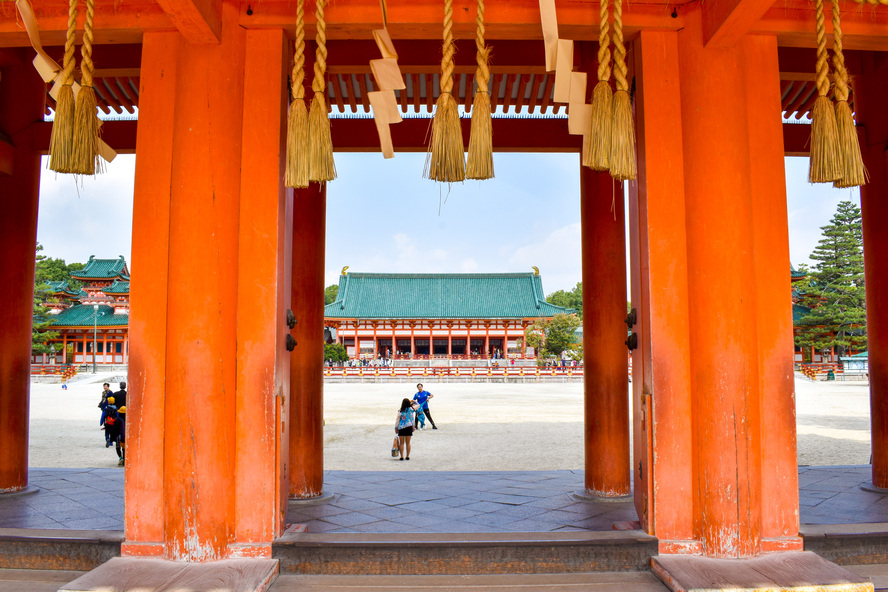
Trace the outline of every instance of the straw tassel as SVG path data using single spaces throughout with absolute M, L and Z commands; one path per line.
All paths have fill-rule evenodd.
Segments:
M 609 160 L 611 176 L 619 181 L 636 179 L 637 167 L 635 149 L 635 130 L 627 77 L 628 73 L 626 62 L 626 50 L 623 42 L 622 19 L 622 0 L 614 0 L 614 68 L 613 72 L 616 85 L 616 92 L 613 97 L 613 113 L 611 141 Z
M 484 38 L 485 31 L 484 22 L 484 0 L 477 0 L 476 33 L 476 57 L 477 67 L 475 79 L 477 84 L 477 89 L 473 101 L 471 128 L 466 169 L 466 177 L 470 179 L 482 180 L 494 178 L 494 169 L 492 151 L 492 124 L 490 107 L 489 84 L 489 59 L 491 48 L 486 46 Z
M 310 168 L 309 149 L 309 114 L 305 104 L 304 71 L 305 54 L 304 15 L 304 0 L 297 0 L 297 19 L 295 39 L 294 65 L 291 76 L 291 87 L 292 101 L 289 106 L 288 115 L 287 142 L 287 152 L 285 176 L 285 186 L 293 188 L 303 188 L 309 185 Z
M 841 177 L 841 164 L 837 148 L 838 134 L 835 111 L 828 96 L 829 88 L 829 70 L 822 0 L 815 0 L 817 44 L 817 63 L 816 82 L 819 96 L 815 101 L 812 112 L 811 143 L 809 174 L 809 182 L 814 183 L 834 182 Z
M 441 182 L 462 182 L 465 178 L 465 163 L 462 133 L 457 105 L 451 93 L 453 84 L 453 73 L 454 69 L 453 58 L 455 51 L 452 34 L 453 14 L 452 0 L 445 0 L 445 12 L 443 38 L 442 72 L 440 80 L 441 91 L 436 103 L 436 110 L 432 124 L 431 142 L 427 159 L 425 175 L 429 179 Z
M 310 169 L 310 180 L 321 183 L 335 179 L 336 175 L 330 126 L 325 98 L 326 86 L 326 24 L 324 18 L 324 7 L 327 0 L 318 0 L 316 7 L 317 30 L 316 39 L 317 46 L 312 87 L 314 94 L 309 113 Z
M 600 4 L 600 26 L 598 60 L 598 82 L 593 91 L 591 131 L 588 136 L 589 146 L 582 164 L 597 171 L 607 171 L 610 167 L 609 155 L 611 146 L 611 130 L 613 114 L 613 95 L 609 82 L 611 75 L 611 60 L 609 26 L 609 0 L 602 0 Z
M 62 74 L 62 83 L 56 101 L 56 108 L 51 135 L 49 168 L 55 172 L 66 173 L 74 172 L 73 149 L 75 113 L 75 101 L 73 91 L 75 60 L 74 56 L 75 46 L 75 34 L 77 11 L 77 0 L 69 0 L 69 15 Z
M 86 0 L 87 9 L 83 42 L 81 50 L 81 87 L 76 98 L 73 148 L 74 156 L 73 172 L 86 175 L 94 175 L 97 171 L 101 172 L 101 162 L 98 158 L 99 124 L 96 95 L 93 84 L 94 64 L 91 57 L 93 40 L 93 22 L 95 10 L 95 0 Z
M 859 141 L 852 112 L 848 100 L 849 95 L 848 74 L 843 55 L 842 34 L 838 1 L 832 0 L 834 40 L 833 49 L 833 63 L 835 71 L 835 84 L 834 91 L 836 103 L 837 147 L 840 156 L 841 178 L 834 182 L 835 187 L 843 188 L 864 185 L 868 181 L 860 150 Z

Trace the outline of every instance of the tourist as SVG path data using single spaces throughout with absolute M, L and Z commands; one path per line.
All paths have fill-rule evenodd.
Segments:
M 396 420 L 395 431 L 399 440 L 398 444 L 401 461 L 410 459 L 411 441 L 415 423 L 415 411 L 419 406 L 409 399 L 403 398 Z
M 100 425 L 104 425 L 105 408 L 108 404 L 109 397 L 113 397 L 113 391 L 110 390 L 110 383 L 104 383 L 100 402 L 97 407 L 101 409 L 100 421 Z M 110 447 L 110 443 L 107 432 L 105 435 L 106 447 Z
M 100 403 L 102 411 L 100 418 L 100 429 L 105 430 L 105 436 L 106 448 L 111 446 L 112 443 L 110 431 L 107 429 L 106 418 L 112 410 L 116 412 L 115 398 L 112 395 L 103 400 L 104 406 Z
M 126 399 L 127 395 L 126 386 L 127 386 L 126 382 L 121 381 L 119 384 L 120 390 L 114 393 L 114 397 L 118 408 L 126 405 Z
M 113 401 L 115 397 L 109 397 L 109 402 L 105 410 L 104 425 L 104 429 L 109 442 L 114 443 L 119 459 L 119 466 L 123 466 L 123 454 L 121 446 L 122 421 L 119 416 L 117 407 Z M 106 447 L 111 445 L 109 443 Z
M 430 413 L 428 402 L 434 395 L 424 390 L 423 389 L 423 385 L 421 383 L 417 385 L 418 392 L 414 395 L 413 400 L 417 403 L 428 420 L 432 425 L 432 430 L 437 430 L 436 425 Z

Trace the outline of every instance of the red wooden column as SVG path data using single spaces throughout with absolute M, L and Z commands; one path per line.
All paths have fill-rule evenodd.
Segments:
M 863 234 L 866 290 L 873 463 L 873 485 L 888 489 L 888 259 L 885 255 L 888 250 L 888 229 L 884 226 L 888 217 L 888 115 L 885 111 L 884 102 L 888 92 L 888 61 L 882 53 L 867 52 L 862 55 L 862 71 L 856 79 L 855 96 L 858 124 L 866 129 L 860 137 L 863 156 L 870 178 L 869 183 L 861 188 Z
M 286 201 L 281 184 L 286 88 L 284 33 L 275 29 L 247 31 L 238 26 L 238 5 L 226 1 L 222 6 L 221 42 L 217 45 L 191 45 L 177 33 L 147 33 L 143 41 L 134 213 L 129 422 L 124 555 L 156 555 L 183 561 L 205 561 L 238 556 L 271 556 L 271 541 L 281 532 L 286 505 L 284 459 L 278 458 L 286 381 L 285 269 Z
M 0 280 L 4 287 L 4 304 L 0 309 L 0 493 L 21 490 L 28 486 L 28 471 L 29 389 L 38 202 L 40 175 L 40 154 L 33 142 L 34 128 L 42 121 L 45 86 L 31 64 L 29 53 L 21 49 L 0 50 L 0 64 L 3 76 L 0 86 L 0 130 L 9 140 L 0 138 L 0 259 Z
M 624 321 L 626 314 L 626 280 L 625 225 L 622 185 L 613 182 L 609 174 L 596 172 L 581 166 L 580 182 L 581 200 L 583 298 L 583 329 L 586 348 L 584 379 L 585 421 L 585 489 L 588 494 L 609 497 L 629 495 L 630 488 L 628 374 L 628 352 L 625 344 L 627 327 Z
M 699 10 L 687 13 L 687 27 L 679 33 L 642 32 L 636 52 L 638 79 L 639 179 L 630 207 L 633 271 L 633 306 L 639 310 L 639 349 L 633 353 L 635 413 L 636 505 L 647 529 L 660 537 L 660 552 L 693 552 L 719 557 L 753 556 L 765 551 L 802 548 L 799 538 L 789 288 L 786 276 L 788 249 L 780 122 L 779 75 L 774 38 L 749 36 L 732 48 L 703 49 Z M 768 508 L 761 500 L 767 490 Z
M 312 183 L 308 188 L 296 190 L 294 198 L 291 307 L 298 321 L 292 333 L 297 342 L 297 347 L 292 353 L 290 363 L 290 412 L 289 453 L 290 467 L 289 496 L 295 500 L 321 496 L 323 487 L 323 335 L 326 208 L 326 185 Z M 355 327 L 355 358 L 359 357 L 357 327 Z

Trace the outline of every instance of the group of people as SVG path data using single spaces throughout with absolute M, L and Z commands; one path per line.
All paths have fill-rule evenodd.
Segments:
M 402 400 L 395 424 L 395 436 L 391 453 L 394 458 L 400 454 L 400 461 L 410 460 L 412 434 L 417 430 L 425 429 L 426 420 L 431 423 L 433 431 L 438 429 L 431 415 L 429 407 L 429 400 L 435 396 L 424 389 L 421 383 L 417 385 L 417 391 L 412 400 L 406 397 Z
M 114 446 L 119 458 L 118 466 L 124 466 L 125 460 L 125 428 L 126 406 L 126 382 L 119 382 L 120 390 L 116 392 L 111 391 L 109 383 L 104 383 L 100 402 L 98 406 L 101 410 L 100 425 L 104 431 L 106 448 Z

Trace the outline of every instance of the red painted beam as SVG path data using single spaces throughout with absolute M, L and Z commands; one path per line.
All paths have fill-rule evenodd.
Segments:
M 727 47 L 735 45 L 768 10 L 774 4 L 773 0 L 721 0 L 717 2 L 705 2 L 701 4 L 703 24 L 704 45 L 710 47 Z
M 0 137 L 0 175 L 12 175 L 14 171 L 15 149 L 13 145 L 2 137 Z
M 495 152 L 578 152 L 581 148 L 581 137 L 567 135 L 566 119 L 493 119 L 494 147 Z M 339 152 L 374 152 L 380 149 L 374 120 L 369 119 L 335 119 L 331 121 L 334 149 Z M 426 138 L 430 119 L 405 119 L 400 123 L 390 126 L 395 150 L 399 152 L 423 152 L 427 150 Z M 106 121 L 102 127 L 102 139 L 120 154 L 135 154 L 137 121 Z M 809 150 L 810 126 L 801 124 L 784 124 L 784 147 L 786 156 L 808 156 Z M 52 123 L 42 122 L 37 125 L 35 141 L 41 151 L 47 154 Z M 462 119 L 463 135 L 466 146 L 469 137 L 470 119 Z
M 219 44 L 221 32 L 221 12 L 222 0 L 157 0 L 157 3 L 170 18 L 178 30 L 192 44 Z

